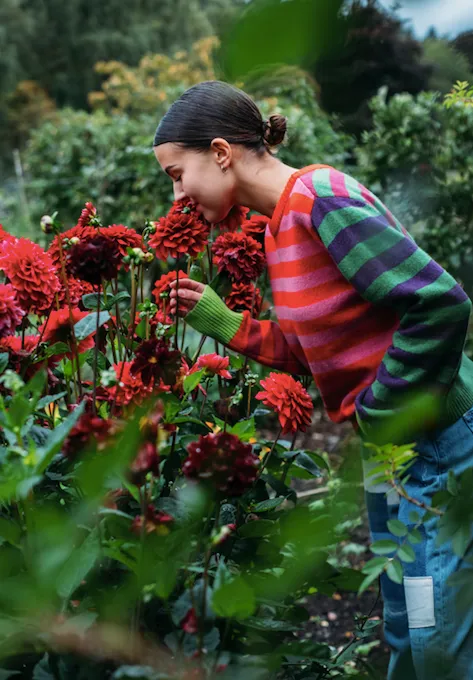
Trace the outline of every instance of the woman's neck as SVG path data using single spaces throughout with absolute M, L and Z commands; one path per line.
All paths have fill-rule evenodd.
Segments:
M 236 202 L 271 218 L 278 201 L 289 179 L 298 170 L 283 163 L 275 157 L 269 156 L 263 160 L 258 158 L 251 162 L 242 163 L 239 169 Z

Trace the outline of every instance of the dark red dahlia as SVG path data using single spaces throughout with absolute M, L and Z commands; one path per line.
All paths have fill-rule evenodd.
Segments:
M 145 515 L 142 515 L 135 517 L 131 528 L 133 532 L 140 535 L 143 529 L 146 534 L 155 533 L 162 536 L 169 534 L 169 526 L 174 522 L 174 518 L 170 515 L 161 510 L 157 510 L 153 505 L 148 505 Z
M 270 221 L 268 217 L 261 215 L 252 215 L 249 219 L 244 221 L 242 225 L 242 230 L 247 236 L 251 236 L 260 243 L 264 242 L 266 228 Z
M 175 385 L 177 374 L 181 367 L 181 353 L 177 350 L 170 350 L 165 341 L 157 338 L 154 338 L 143 342 L 136 348 L 135 357 L 131 367 L 131 373 L 134 375 L 140 375 L 142 382 L 146 385 L 154 384 L 157 387 L 162 380 L 166 385 Z
M 122 257 L 127 256 L 127 248 L 140 248 L 146 251 L 142 236 L 138 234 L 135 230 L 124 225 L 119 224 L 119 225 L 114 224 L 100 229 L 100 233 L 104 234 L 111 239 L 117 244 L 119 251 Z
M 253 312 L 253 317 L 257 318 L 261 310 L 262 300 L 259 288 L 255 289 L 253 282 L 233 282 L 231 291 L 225 299 L 226 305 L 231 309 L 238 312 L 249 311 Z
M 26 238 L 3 242 L 0 248 L 0 268 L 4 271 L 16 293 L 19 304 L 26 313 L 32 312 L 39 314 L 43 314 L 51 308 L 56 294 L 60 287 L 55 267 L 49 255 L 38 245 Z
M 101 231 L 97 231 L 94 237 L 80 240 L 78 244 L 72 246 L 67 252 L 68 268 L 73 277 L 86 281 L 91 284 L 97 286 L 101 284 L 103 280 L 107 281 L 116 278 L 122 259 L 118 245 L 115 241 L 107 236 Z
M 240 228 L 242 224 L 246 218 L 249 208 L 242 206 L 234 205 L 226 217 L 220 222 L 215 225 L 220 229 L 221 233 L 228 232 L 233 232 Z
M 264 269 L 265 263 L 265 258 L 261 245 L 253 238 L 242 233 L 225 233 L 218 237 L 212 247 L 212 251 L 214 255 L 214 262 L 217 264 L 219 272 L 226 271 L 233 280 L 239 282 L 244 281 L 246 282 L 257 279 Z
M 63 445 L 62 450 L 63 455 L 71 459 L 73 459 L 83 451 L 89 442 L 94 443 L 98 450 L 103 449 L 111 432 L 112 426 L 112 421 L 108 419 L 103 419 L 90 413 L 84 413 L 72 429 Z
M 253 452 L 250 444 L 245 444 L 235 435 L 223 432 L 218 434 L 211 434 L 199 437 L 198 441 L 192 443 L 187 447 L 188 457 L 183 464 L 183 472 L 187 477 L 197 479 L 210 484 L 224 496 L 240 496 L 255 481 L 259 464 L 259 459 Z
M 4 337 L 12 334 L 21 322 L 26 312 L 19 306 L 17 297 L 14 288 L 9 284 L 0 284 L 0 337 Z
M 131 403 L 139 405 L 153 393 L 153 385 L 144 385 L 140 375 L 133 375 L 130 370 L 133 362 L 121 362 L 113 366 L 117 378 L 120 382 L 120 384 L 106 388 L 110 398 L 115 399 L 118 406 L 126 406 Z
M 153 475 L 158 476 L 160 472 L 159 467 L 159 456 L 157 451 L 156 444 L 150 441 L 146 441 L 141 446 L 136 457 L 130 466 L 129 475 L 130 479 L 135 485 L 140 486 L 145 482 L 146 476 L 150 471 Z

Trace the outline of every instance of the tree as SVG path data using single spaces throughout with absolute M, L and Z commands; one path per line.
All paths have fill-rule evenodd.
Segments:
M 460 81 L 471 81 L 473 77 L 469 62 L 465 55 L 460 52 L 445 39 L 437 39 L 429 38 L 424 41 L 424 60 L 426 64 L 430 64 L 433 70 L 428 82 L 428 89 L 436 91 L 445 94 L 451 90 L 453 83 Z
M 457 36 L 452 42 L 453 47 L 465 56 L 468 60 L 471 69 L 473 70 L 473 30 L 469 30 L 462 33 Z
M 344 26 L 342 42 L 335 42 L 331 54 L 316 63 L 313 72 L 320 87 L 320 100 L 323 109 L 330 113 L 338 113 L 346 129 L 358 135 L 371 124 L 371 115 L 368 104 L 369 99 L 383 86 L 387 87 L 388 97 L 401 92 L 416 94 L 426 88 L 432 68 L 422 62 L 422 46 L 404 27 L 404 23 L 391 12 L 382 8 L 376 0 L 353 0 L 347 7 L 342 19 Z

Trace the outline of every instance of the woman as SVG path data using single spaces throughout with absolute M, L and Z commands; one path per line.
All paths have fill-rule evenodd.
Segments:
M 210 223 L 220 222 L 234 205 L 244 205 L 271 218 L 264 238 L 277 322 L 252 320 L 250 313 L 231 312 L 210 287 L 188 279 L 179 280 L 179 288 L 171 293 L 171 311 L 180 313 L 193 328 L 264 364 L 294 374 L 313 374 L 329 417 L 336 422 L 351 420 L 363 439 L 382 438 L 393 415 L 409 408 L 406 401 L 413 393 L 428 392 L 439 396 L 442 411 L 417 443 L 418 456 L 406 486 L 409 495 L 428 506 L 435 491 L 445 487 L 448 470 L 458 473 L 473 462 L 473 363 L 462 353 L 472 304 L 459 285 L 418 246 L 380 200 L 353 178 L 328 166 L 314 165 L 297 170 L 274 158 L 270 150 L 284 139 L 286 119 L 276 114 L 264 122 L 256 105 L 244 92 L 214 80 L 191 87 L 171 107 L 157 128 L 154 143 L 156 159 L 173 180 L 175 199 L 189 198 Z M 458 610 L 454 591 L 445 581 L 460 563 L 448 544 L 436 547 L 436 520 L 425 521 L 425 540 L 415 546 L 416 561 L 405 564 L 403 586 L 382 575 L 386 638 L 392 650 L 389 679 L 473 678 L 473 634 L 468 616 Z M 365 481 L 372 538 L 392 538 L 385 523 L 396 516 L 410 526 L 413 506 L 407 499 L 392 498 L 385 487 Z

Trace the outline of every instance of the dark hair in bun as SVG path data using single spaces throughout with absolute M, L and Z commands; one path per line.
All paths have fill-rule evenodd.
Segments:
M 273 115 L 265 122 L 256 104 L 245 92 L 221 81 L 205 81 L 190 88 L 173 103 L 158 125 L 154 139 L 154 147 L 169 142 L 197 149 L 207 149 L 215 137 L 221 137 L 234 144 L 240 144 L 258 153 L 264 153 L 283 141 L 286 130 L 286 118 L 278 114 Z

